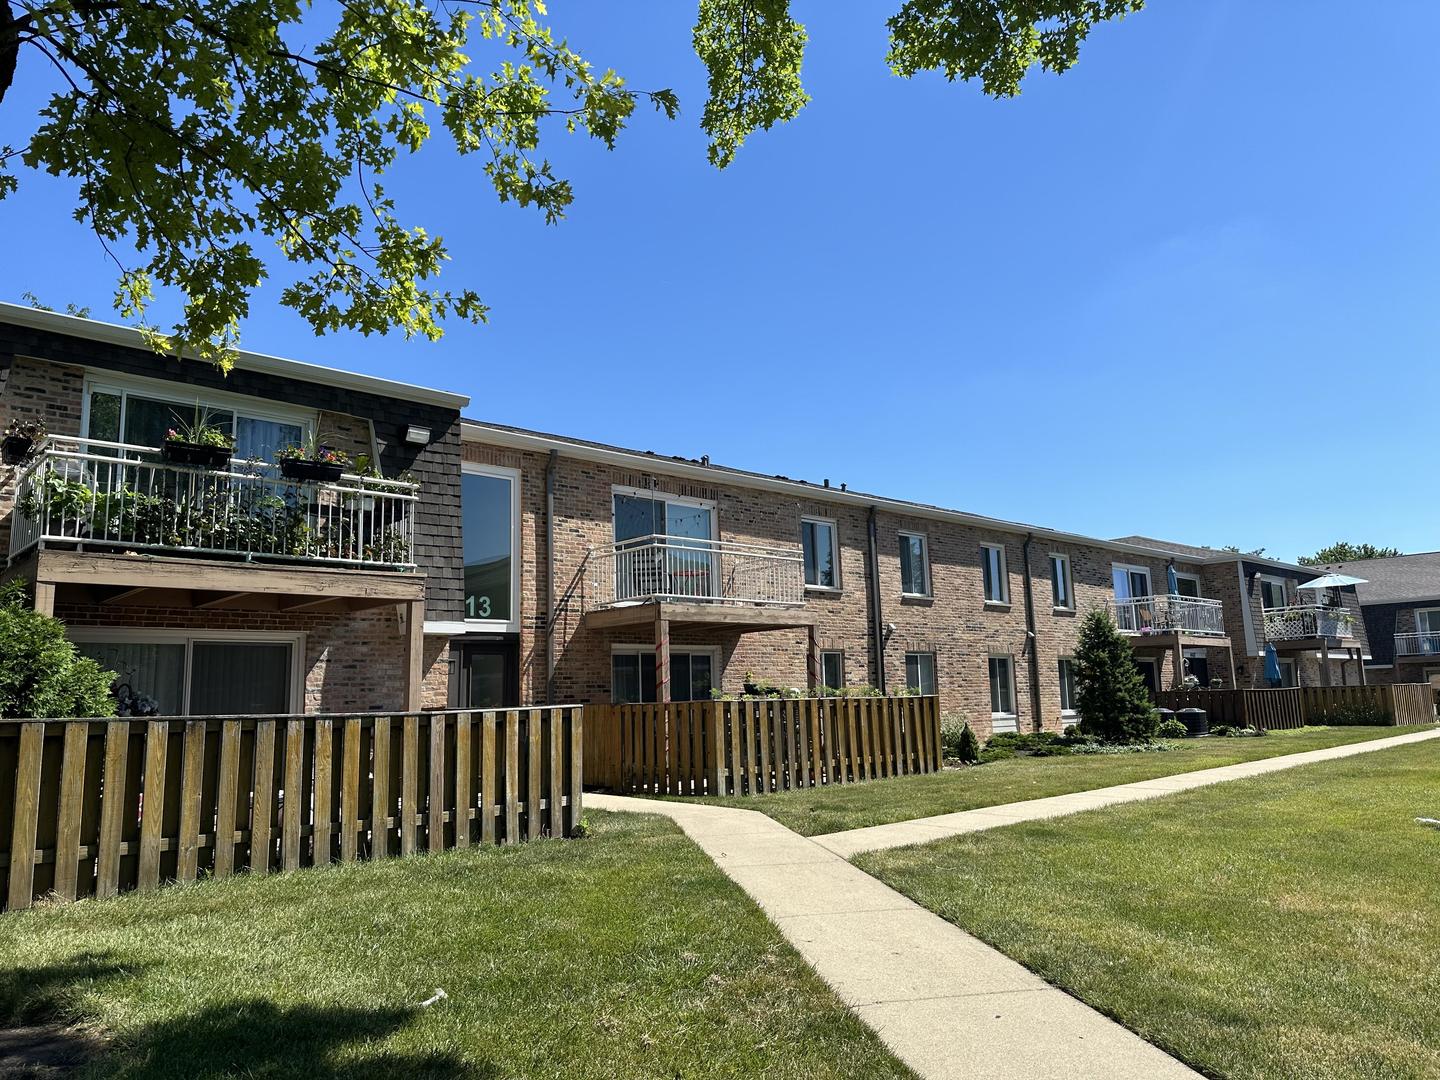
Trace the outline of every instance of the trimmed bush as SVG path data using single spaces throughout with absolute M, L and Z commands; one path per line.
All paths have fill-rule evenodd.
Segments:
M 115 674 L 104 670 L 93 660 L 79 655 L 65 635 L 62 622 L 29 607 L 23 584 L 16 582 L 0 590 L 0 718 L 106 717 L 115 715 L 115 703 L 109 691 Z
M 1188 735 L 1188 729 L 1184 723 L 1174 718 L 1167 718 L 1158 725 L 1156 732 L 1157 737 L 1170 739 L 1183 738 Z
M 1154 735 L 1157 717 L 1134 659 L 1130 644 L 1120 633 L 1108 612 L 1098 608 L 1086 616 L 1080 630 L 1078 646 L 1075 653 L 1076 705 L 1081 717 L 1080 730 L 1110 743 L 1143 742 Z

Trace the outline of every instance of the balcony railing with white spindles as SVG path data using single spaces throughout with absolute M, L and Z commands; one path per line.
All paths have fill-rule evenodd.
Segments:
M 280 476 L 277 468 L 262 462 L 235 462 L 217 470 L 162 461 L 158 447 L 53 436 L 42 442 L 17 478 L 11 525 L 10 558 L 36 547 L 55 545 L 86 550 L 117 550 L 213 558 L 327 564 L 367 569 L 408 570 L 416 567 L 412 557 L 418 484 L 345 474 L 336 482 L 295 481 Z
M 1319 639 L 1344 639 L 1356 637 L 1357 618 L 1348 610 L 1312 605 L 1298 605 L 1264 610 L 1264 634 L 1267 640 L 1276 641 Z
M 1190 635 L 1223 637 L 1225 633 L 1223 605 L 1220 600 L 1191 597 L 1174 594 L 1165 594 L 1112 600 L 1112 612 L 1117 626 L 1122 633 L 1142 635 L 1177 632 Z
M 652 535 L 591 548 L 588 556 L 586 608 L 594 609 L 652 601 L 798 607 L 804 604 L 803 560 L 800 550 L 721 541 Z
M 1422 632 L 1398 633 L 1395 636 L 1395 652 L 1397 656 L 1407 657 L 1416 656 L 1433 656 L 1440 657 L 1440 632 Z

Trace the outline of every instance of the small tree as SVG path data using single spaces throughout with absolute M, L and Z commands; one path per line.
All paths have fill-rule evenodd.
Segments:
M 1156 716 L 1127 640 L 1120 634 L 1108 611 L 1096 610 L 1087 615 L 1082 625 L 1075 657 L 1076 701 L 1081 720 L 1079 730 L 1109 742 L 1135 742 L 1153 737 L 1156 725 Z
M 977 738 L 967 721 L 961 730 L 958 742 L 957 757 L 963 764 L 974 764 L 978 762 L 980 749 Z
M 102 669 L 94 660 L 79 655 L 65 635 L 62 622 L 28 607 L 24 586 L 14 582 L 0 591 L 0 718 L 98 717 L 115 715 L 115 703 L 109 691 L 115 674 Z

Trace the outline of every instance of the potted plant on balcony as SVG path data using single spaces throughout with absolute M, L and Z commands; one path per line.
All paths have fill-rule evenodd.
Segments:
M 233 451 L 233 439 L 212 422 L 213 414 L 197 407 L 192 419 L 187 422 L 176 416 L 176 425 L 167 431 L 161 449 L 164 460 L 177 464 L 214 468 L 224 468 L 229 464 Z
M 351 463 L 349 455 L 322 442 L 326 436 L 316 434 L 303 445 L 292 445 L 279 451 L 276 459 L 280 467 L 282 475 L 289 479 L 314 482 L 336 482 Z
M 40 419 L 16 419 L 9 424 L 5 431 L 3 441 L 0 445 L 0 451 L 4 464 L 14 466 L 26 463 L 33 455 L 38 444 L 45 438 L 47 431 L 45 424 Z

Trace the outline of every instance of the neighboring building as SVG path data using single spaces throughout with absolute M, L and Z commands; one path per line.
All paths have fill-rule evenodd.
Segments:
M 0 306 L 0 429 L 17 419 L 41 419 L 53 438 L 30 464 L 0 470 L 0 542 L 8 545 L 7 579 L 21 577 L 34 587 L 37 607 L 61 616 L 80 645 L 169 713 L 266 713 L 386 710 L 445 704 L 449 691 L 445 625 L 462 618 L 459 474 L 461 396 L 247 352 L 227 377 L 208 364 L 157 356 L 133 330 L 8 304 Z M 350 477 L 329 486 L 283 480 L 273 462 L 276 451 L 315 436 L 376 464 L 387 482 Z M 230 469 L 213 471 L 170 464 L 157 450 L 169 429 L 198 410 L 208 410 L 237 443 Z M 426 620 L 443 624 L 438 635 L 424 637 Z
M 459 418 L 464 397 L 247 353 L 227 378 L 206 365 L 158 357 L 129 329 L 6 305 L 0 308 L 0 423 L 40 416 L 56 437 L 33 464 L 0 472 L 0 538 L 9 536 L 10 576 L 34 582 L 37 605 L 63 617 L 76 640 L 170 712 L 286 712 L 701 699 L 757 681 L 802 688 L 868 685 L 938 694 L 944 711 L 963 711 L 979 732 L 1060 728 L 1074 720 L 1072 659 L 1083 614 L 1107 606 L 1134 645 L 1140 671 L 1154 691 L 1193 676 L 1205 685 L 1263 685 L 1263 648 L 1275 643 L 1287 683 L 1361 682 L 1368 647 L 1354 589 L 1309 598 L 1300 588 L 1317 570 L 1142 537 L 1102 540 L 833 487 Z M 237 457 L 263 460 L 219 474 L 162 463 L 156 450 L 166 428 L 199 404 L 219 412 L 237 441 Z M 352 476 L 330 486 L 283 481 L 269 463 L 278 448 L 317 433 L 379 463 L 385 483 Z M 17 496 L 33 513 L 11 514 Z
M 1406 683 L 1428 681 L 1440 688 L 1440 552 L 1426 553 L 1352 562 L 1327 569 L 1366 580 L 1357 589 L 1372 647 L 1373 662 L 1368 666 L 1374 681 Z
M 1266 645 L 1275 646 L 1283 686 L 1354 685 L 1365 683 L 1365 662 L 1371 658 L 1370 641 L 1355 586 L 1311 591 L 1303 587 L 1328 571 L 1225 550 L 1182 545 L 1140 536 L 1128 536 L 1119 542 L 1153 546 L 1185 556 L 1202 566 L 1203 595 L 1222 599 L 1226 634 L 1243 649 L 1237 655 L 1237 686 L 1263 686 Z M 1191 588 L 1181 579 L 1182 592 Z

